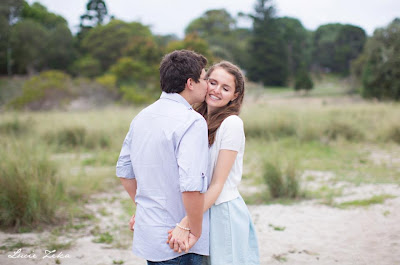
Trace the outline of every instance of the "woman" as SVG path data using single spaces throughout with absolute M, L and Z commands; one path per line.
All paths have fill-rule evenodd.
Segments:
M 210 253 L 209 262 L 213 265 L 222 265 L 233 264 L 248 265 L 259 264 L 258 245 L 253 223 L 247 208 L 237 188 L 242 176 L 243 161 L 245 138 L 242 120 L 238 117 L 244 97 L 244 78 L 239 68 L 226 60 L 212 66 L 207 73 L 207 77 L 209 84 L 205 102 L 195 108 L 207 120 L 209 137 L 209 168 L 212 173 L 212 179 L 209 187 L 205 195 L 204 211 L 210 209 Z M 175 240 L 184 239 L 188 228 L 188 222 L 186 216 L 172 232 Z M 170 232 L 169 239 L 173 236 Z

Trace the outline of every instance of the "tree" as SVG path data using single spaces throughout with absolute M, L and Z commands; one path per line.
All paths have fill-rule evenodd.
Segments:
M 72 62 L 74 56 L 73 39 L 66 20 L 62 17 L 48 11 L 46 7 L 38 3 L 30 5 L 24 1 L 18 22 L 12 28 L 12 45 L 13 49 L 12 58 L 14 62 L 14 68 L 17 73 L 27 73 L 31 74 L 44 69 L 67 69 L 68 65 Z
M 83 39 L 84 35 L 88 32 L 94 27 L 102 25 L 106 19 L 108 14 L 108 11 L 104 0 L 89 0 L 87 4 L 86 5 L 86 13 L 80 16 L 80 30 L 78 33 L 78 38 L 79 40 Z
M 295 80 L 295 90 L 304 90 L 308 91 L 312 89 L 314 85 L 312 80 L 307 70 L 303 68 L 302 68 L 297 72 Z
M 367 39 L 365 31 L 361 28 L 356 26 L 348 25 L 344 25 L 340 30 L 337 36 L 335 47 L 335 54 L 333 64 L 333 71 L 345 75 L 349 75 L 351 61 L 357 58 L 362 51 Z
M 313 60 L 314 68 L 321 70 L 331 71 L 333 64 L 332 62 L 334 57 L 335 51 L 335 41 L 338 34 L 340 30 L 341 24 L 328 24 L 320 26 L 314 33 L 313 46 Z
M 386 27 L 385 28 L 377 29 L 367 43 L 363 53 L 357 63 L 364 63 L 362 69 L 362 81 L 363 87 L 361 91 L 362 96 L 369 98 L 400 100 L 400 18 L 397 18 Z
M 189 24 L 185 30 L 185 34 L 189 34 L 196 33 L 202 38 L 213 37 L 218 36 L 229 35 L 236 25 L 236 21 L 231 16 L 225 9 L 219 9 L 215 10 L 209 10 L 205 12 L 202 16 L 194 20 Z
M 313 43 L 314 48 L 313 55 L 313 60 L 314 66 L 318 69 L 328 71 L 345 75 L 349 75 L 350 66 L 350 62 L 354 59 L 358 57 L 362 50 L 366 40 L 366 34 L 364 30 L 358 27 L 352 25 L 332 24 L 328 24 L 319 27 L 315 33 Z
M 92 78 L 97 76 L 101 74 L 101 67 L 100 62 L 89 55 L 87 56 L 81 57 L 73 63 L 72 68 L 71 66 L 70 72 L 76 75 Z
M 0 4 L 0 73 L 6 73 L 11 76 L 12 72 L 12 48 L 10 40 L 11 34 L 11 29 L 14 24 L 17 23 L 24 5 L 24 0 L 2 0 Z
M 310 57 L 311 44 L 309 39 L 310 35 L 298 19 L 287 17 L 277 18 L 277 22 L 281 31 L 286 50 L 287 58 L 287 62 L 288 76 L 291 78 L 295 78 L 300 70 L 304 72 L 309 68 L 310 64 Z
M 108 12 L 105 2 L 106 1 L 100 0 L 89 0 L 86 6 L 86 13 L 79 18 L 81 18 L 80 27 L 89 27 L 91 28 L 97 26 L 102 25 L 106 18 L 107 18 Z
M 94 28 L 87 33 L 82 40 L 82 47 L 83 53 L 99 60 L 102 72 L 105 71 L 129 50 L 128 46 L 130 45 L 131 41 L 134 41 L 136 37 L 152 38 L 151 32 L 148 26 L 145 26 L 138 22 L 127 23 L 119 20 L 112 20 L 106 25 L 101 25 Z
M 43 26 L 48 30 L 54 30 L 57 26 L 61 24 L 67 26 L 68 28 L 68 24 L 66 20 L 61 16 L 48 11 L 46 7 L 37 2 L 34 3 L 30 6 L 28 3 L 24 2 L 24 6 L 21 13 L 21 18 L 24 19 L 30 19 L 37 22 Z
M 74 42 L 71 32 L 66 24 L 57 24 L 53 29 L 48 31 L 48 38 L 46 42 L 46 51 L 43 55 L 45 59 L 45 67 L 51 69 L 55 69 L 64 70 L 68 69 L 68 67 L 73 61 L 75 57 Z
M 132 36 L 129 40 L 128 44 L 126 46 L 123 50 L 123 56 L 128 56 L 133 58 L 137 61 L 141 61 L 149 65 L 158 65 L 162 58 L 163 53 L 159 46 L 153 37 L 154 36 Z
M 251 58 L 247 67 L 248 73 L 248 78 L 254 81 L 260 81 L 265 85 L 282 86 L 286 83 L 288 74 L 287 65 L 287 61 L 281 58 L 287 58 L 287 53 L 279 24 L 275 16 L 275 9 L 271 3 L 271 0 L 258 0 L 255 7 L 255 13 L 251 17 L 253 21 L 253 34 L 250 40 L 248 50 Z
M 208 10 L 200 17 L 195 19 L 189 24 L 185 30 L 185 35 L 196 34 L 207 42 L 212 53 L 216 58 L 228 60 L 241 64 L 244 60 L 242 59 L 246 54 L 247 41 L 249 37 L 249 30 L 243 29 L 237 27 L 237 20 L 230 15 L 225 9 L 218 9 L 214 10 Z M 242 41 L 237 41 L 239 39 Z
M 48 34 L 45 28 L 37 22 L 33 20 L 29 19 L 24 19 L 19 22 L 13 26 L 11 37 L 11 44 L 13 48 L 13 59 L 15 62 L 15 69 L 17 73 L 25 73 L 32 74 L 38 71 L 43 68 L 44 62 L 44 56 L 46 49 L 46 42 L 48 38 Z
M 169 43 L 166 49 L 166 53 L 171 52 L 175 50 L 185 49 L 194 51 L 203 55 L 207 58 L 210 63 L 213 63 L 214 59 L 210 51 L 208 43 L 203 39 L 198 36 L 198 35 L 194 33 L 195 34 L 190 34 L 185 36 L 184 40 L 177 41 L 173 41 Z

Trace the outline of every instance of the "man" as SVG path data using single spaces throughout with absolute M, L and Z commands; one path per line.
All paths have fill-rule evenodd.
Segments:
M 208 62 L 205 57 L 194 52 L 185 50 L 179 50 L 166 55 L 163 59 L 160 66 L 160 81 L 162 92 L 160 99 L 140 112 L 133 120 L 128 133 L 124 141 L 117 164 L 116 173 L 128 193 L 137 206 L 134 227 L 133 250 L 134 254 L 147 260 L 149 264 L 179 264 L 194 265 L 201 264 L 203 255 L 209 255 L 209 241 L 208 212 L 203 215 L 204 196 L 208 183 L 206 175 L 208 162 L 208 135 L 207 124 L 203 117 L 192 109 L 191 105 L 203 102 L 207 91 L 207 84 L 204 68 Z M 174 252 L 167 243 L 168 230 L 173 229 L 186 214 L 189 218 L 190 230 L 188 238 L 190 253 L 186 254 Z M 174 248 L 179 249 L 181 242 Z

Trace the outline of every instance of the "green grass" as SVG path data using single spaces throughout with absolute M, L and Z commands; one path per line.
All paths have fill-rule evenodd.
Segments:
M 0 112 L 1 172 L 7 172 L 2 174 L 0 180 L 9 189 L 3 189 L 1 222 L 3 226 L 15 227 L 23 223 L 36 227 L 60 217 L 71 220 L 76 217 L 87 221 L 82 206 L 92 194 L 105 191 L 120 184 L 115 175 L 115 164 L 123 141 L 132 119 L 141 109 L 116 107 L 82 112 Z M 266 98 L 273 94 L 273 98 L 283 99 L 282 103 L 275 104 L 271 101 L 245 103 L 241 116 L 244 121 L 246 134 L 246 151 L 244 159 L 244 178 L 249 185 L 264 185 L 263 172 L 263 162 L 275 159 L 282 162 L 283 176 L 287 161 L 296 161 L 295 168 L 299 175 L 306 170 L 328 171 L 336 175 L 332 181 L 345 181 L 353 184 L 372 183 L 400 183 L 400 173 L 396 170 L 398 163 L 374 163 L 370 157 L 376 150 L 392 154 L 395 159 L 400 151 L 399 140 L 400 107 L 398 103 L 353 102 L 347 98 L 337 97 L 335 103 L 323 104 L 312 96 L 298 97 L 288 88 L 269 88 L 265 91 L 253 84 L 253 93 L 249 85 L 249 98 L 255 97 Z M 282 198 L 274 199 L 267 190 L 259 194 L 249 195 L 245 201 L 253 203 L 296 203 L 298 199 Z M 321 189 L 313 192 L 301 191 L 299 198 L 304 199 L 315 198 L 333 202 L 333 198 L 341 195 L 339 191 Z M 333 93 L 341 82 L 337 77 L 329 77 L 316 83 L 315 93 Z M 21 204 L 20 199 L 29 196 L 23 201 L 33 206 L 27 206 L 17 215 L 10 202 Z M 127 201 L 125 211 L 129 217 L 133 210 L 131 201 Z M 31 192 L 17 192 L 22 185 L 28 185 Z M 35 210 L 36 205 L 42 205 L 43 212 Z M 29 231 L 30 228 L 19 227 L 17 231 Z M 58 202 L 56 198 L 63 198 L 63 202 Z M 14 181 L 21 178 L 26 181 Z M 29 218 L 24 214 L 33 214 Z M 344 90 L 337 90 L 344 95 Z M 44 192 L 44 197 L 37 192 Z
M 323 204 L 332 206 L 334 203 L 334 199 L 335 197 L 339 197 L 343 195 L 343 188 L 332 188 L 328 185 L 324 185 L 315 190 L 307 190 L 306 193 L 306 197 L 311 198 L 321 199 L 321 203 Z
M 273 228 L 275 231 L 283 231 L 287 228 L 286 227 L 280 226 L 276 226 L 272 224 L 269 224 L 269 227 Z
M 377 195 L 372 197 L 368 199 L 360 200 L 356 200 L 344 202 L 336 205 L 336 206 L 340 208 L 359 207 L 366 207 L 375 204 L 383 204 L 387 198 L 388 199 L 395 198 L 395 196 L 386 194 L 381 194 L 383 195 Z
M 51 238 L 47 244 L 46 242 L 46 246 L 45 246 L 47 250 L 56 250 L 56 251 L 69 249 L 73 246 L 73 242 L 72 241 L 66 242 L 60 242 L 56 239 L 58 238 Z
M 298 161 L 297 169 L 301 172 L 305 170 L 327 171 L 332 172 L 336 175 L 335 180 L 341 180 L 348 181 L 355 184 L 366 183 L 400 183 L 400 173 L 391 167 L 384 164 L 375 164 L 369 157 L 374 149 L 383 150 L 389 150 L 392 148 L 394 152 L 399 152 L 400 148 L 389 144 L 381 144 L 377 145 L 373 144 L 356 143 L 347 141 L 338 141 L 331 143 L 325 143 L 317 141 L 304 142 L 292 137 L 270 141 L 247 138 L 246 142 L 245 161 L 245 165 L 252 169 L 253 181 L 254 184 L 262 183 L 262 161 L 265 159 L 273 159 L 294 160 Z
M 288 260 L 286 256 L 286 254 L 282 254 L 276 255 L 275 253 L 272 257 L 276 260 L 280 262 L 287 262 Z
M 56 163 L 49 159 L 48 152 L 43 146 L 38 146 L 33 142 L 27 141 L 22 143 L 12 138 L 7 141 L 1 141 L 2 151 L 0 154 L 0 185 L 3 189 L 0 189 L 0 224 L 3 226 L 16 228 L 17 230 L 21 227 L 34 227 L 40 223 L 50 223 L 55 221 L 56 211 L 65 197 L 65 189 L 63 180 L 59 178 L 59 176 Z
M 105 233 L 101 233 L 97 235 L 97 238 L 93 239 L 93 242 L 96 243 L 100 243 L 111 244 L 113 241 L 114 240 L 112 235 L 108 232 L 103 232 Z
M 10 245 L 2 245 L 1 248 L 2 250 L 6 250 L 10 251 L 23 248 L 25 247 L 29 247 L 34 245 L 33 244 L 27 243 L 20 241 L 17 242 Z

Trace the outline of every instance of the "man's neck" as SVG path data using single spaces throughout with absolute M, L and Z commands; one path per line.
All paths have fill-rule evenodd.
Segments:
M 192 105 L 196 102 L 192 102 L 192 100 L 189 93 L 188 93 L 186 89 L 184 90 L 180 93 L 179 94 L 191 105 Z

